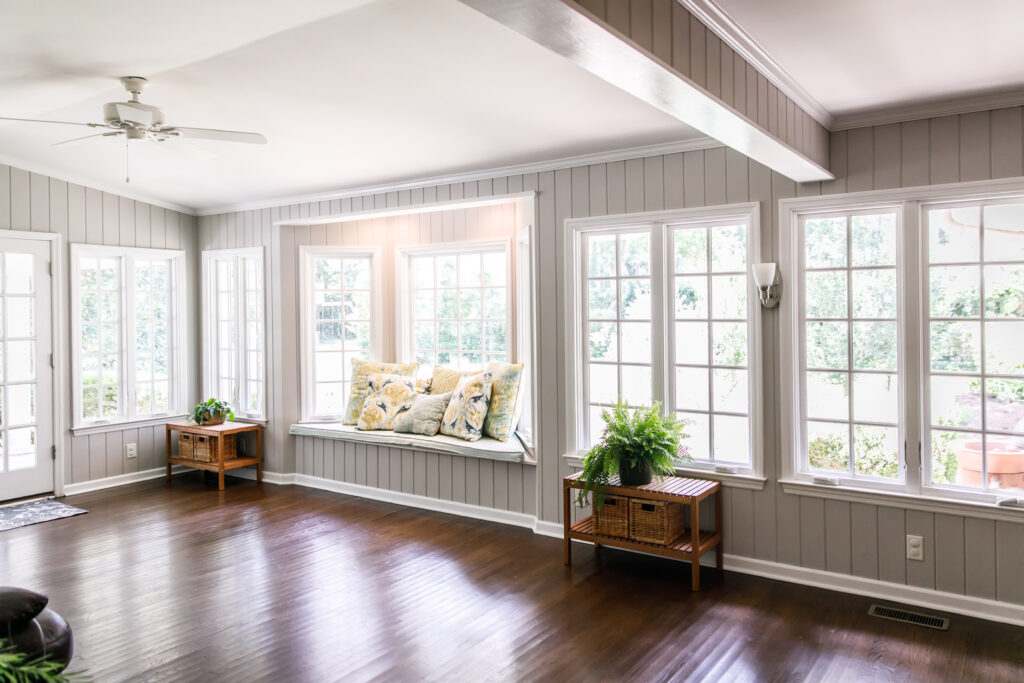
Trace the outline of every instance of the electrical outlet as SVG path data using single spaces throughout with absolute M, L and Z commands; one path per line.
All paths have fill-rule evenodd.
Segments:
M 133 442 L 125 444 L 125 457 L 129 459 L 137 457 L 137 444 Z
M 924 561 L 924 545 L 922 536 L 910 535 L 906 535 L 906 555 L 908 560 Z

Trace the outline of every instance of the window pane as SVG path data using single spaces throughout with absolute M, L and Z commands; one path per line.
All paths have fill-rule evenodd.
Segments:
M 847 279 L 845 271 L 828 271 L 824 272 L 806 272 L 806 318 L 844 318 L 847 314 Z
M 588 276 L 593 277 L 615 277 L 616 273 L 616 245 L 617 239 L 615 235 L 597 235 L 588 237 L 587 243 L 588 253 Z
M 721 275 L 712 277 L 712 317 L 720 319 L 742 319 L 747 317 L 747 279 L 745 274 L 741 275 Z
M 980 313 L 980 271 L 978 266 L 946 266 L 946 267 L 930 267 L 930 308 L 932 317 L 978 317 Z
M 433 288 L 434 284 L 434 261 L 433 257 L 415 257 L 411 259 L 412 281 L 413 288 Z
M 590 358 L 596 360 L 617 361 L 618 337 L 616 323 L 600 323 L 590 322 L 589 347 Z
M 507 260 L 505 252 L 485 252 L 483 255 L 483 284 L 489 286 L 499 286 L 504 287 L 506 283 L 506 274 Z
M 1013 380 L 997 378 L 987 378 L 985 382 L 985 409 L 987 429 L 996 431 L 1024 433 L 1024 380 Z M 1024 445 L 1024 439 L 1020 439 L 1022 445 Z
M 979 260 L 980 237 L 979 207 L 961 207 L 950 209 L 937 209 L 928 211 L 929 235 L 929 259 L 931 263 L 959 263 Z
M 8 252 L 4 254 L 6 274 L 5 294 L 29 294 L 34 292 L 34 256 L 30 254 L 23 254 Z
M 339 289 L 341 281 L 341 272 L 342 264 L 341 259 L 317 258 L 313 260 L 314 272 L 314 287 L 317 289 Z
M 714 429 L 714 460 L 718 462 L 729 462 L 750 463 L 750 457 L 749 418 L 723 415 L 715 415 L 713 419 Z
M 711 229 L 712 251 L 711 265 L 714 272 L 745 272 L 747 247 L 746 240 L 746 228 L 742 225 L 717 227 Z
M 622 365 L 621 369 L 622 375 L 622 399 L 632 406 L 650 406 L 652 402 L 652 375 L 650 366 L 638 366 Z
M 651 323 L 646 322 L 638 323 L 628 323 L 624 322 L 621 325 L 622 341 L 621 345 L 622 353 L 621 361 L 626 362 L 651 363 Z
M 812 322 L 806 324 L 806 364 L 807 368 L 832 369 L 847 369 L 849 357 L 848 336 L 848 324 L 844 322 Z
M 365 258 L 347 258 L 343 260 L 343 275 L 344 273 L 343 285 L 345 289 L 370 289 L 370 259 Z
M 748 371 L 737 369 L 714 369 L 713 376 L 714 410 L 719 411 L 741 413 L 748 413 L 749 393 L 748 389 L 749 385 Z
M 675 362 L 689 364 L 699 364 L 703 365 L 709 363 L 708 350 L 708 324 L 703 322 L 676 322 L 675 327 Z
M 985 322 L 985 356 L 986 372 L 994 374 L 1024 375 L 1024 321 Z
M 620 281 L 621 287 L 621 295 L 622 319 L 651 319 L 651 285 L 649 279 L 629 279 Z
M 675 316 L 682 319 L 707 318 L 708 314 L 708 279 L 704 276 L 675 277 Z
M 8 385 L 6 394 L 8 411 L 7 425 L 12 426 L 27 425 L 35 423 L 36 408 L 35 403 L 35 384 L 23 384 L 21 385 Z
M 431 349 L 435 348 L 435 325 L 433 321 L 419 321 L 414 324 L 413 332 L 414 336 L 414 345 L 416 349 Z
M 849 420 L 849 374 L 843 373 L 806 372 L 807 412 L 808 417 L 841 420 Z
M 1024 491 L 1024 468 L 1022 464 L 1024 460 L 1024 446 L 1019 439 L 1010 439 L 1003 436 L 989 434 L 986 439 L 986 460 L 988 472 L 988 485 L 990 489 L 1020 491 Z
M 482 316 L 482 310 L 481 289 L 459 289 L 459 316 L 464 319 L 469 318 L 480 319 Z
M 457 257 L 452 254 L 447 256 L 440 256 L 436 257 L 437 276 L 437 287 L 455 287 L 457 284 Z
M 443 289 L 437 291 L 436 299 L 437 303 L 436 315 L 440 319 L 456 319 L 458 316 L 458 307 L 457 290 L 451 289 Z
M 847 472 L 849 468 L 849 433 L 847 424 L 808 421 L 806 426 L 807 436 L 809 467 L 813 470 L 832 472 Z
M 1003 265 L 996 266 L 985 266 L 984 272 L 985 284 L 985 307 L 986 315 L 992 317 L 1024 317 L 1024 266 L 1020 265 L 1009 266 Z
M 843 267 L 847 266 L 847 222 L 845 217 L 809 219 L 805 221 L 805 268 L 820 268 Z
M 853 322 L 852 326 L 853 332 L 853 363 L 855 369 L 897 371 L 897 322 Z
M 465 287 L 477 287 L 481 285 L 481 254 L 476 253 L 470 254 L 461 254 L 459 257 L 459 285 Z
M 688 449 L 690 455 L 696 460 L 710 460 L 710 419 L 708 414 L 679 412 L 676 416 L 687 423 L 685 428 L 686 438 L 681 439 L 681 443 Z
M 879 266 L 896 264 L 895 214 L 856 215 L 851 219 L 852 266 Z
M 746 323 L 717 323 L 712 323 L 713 347 L 713 363 L 717 365 L 738 366 L 745 366 L 747 362 L 747 328 Z
M 620 235 L 620 261 L 620 276 L 638 276 L 650 274 L 650 236 L 645 232 Z
M 684 228 L 673 231 L 674 241 L 674 272 L 683 273 L 706 272 L 707 268 L 707 237 L 705 228 Z
M 855 470 L 857 475 L 884 478 L 895 478 L 899 475 L 898 430 L 894 427 L 886 427 L 857 425 L 854 431 L 855 453 Z
M 854 398 L 853 403 L 854 420 L 859 421 L 888 423 L 897 425 L 899 418 L 899 403 L 898 382 L 896 374 L 870 374 L 858 373 L 853 375 Z
M 976 488 L 982 486 L 982 448 L 980 435 L 937 430 L 931 432 L 931 469 L 932 483 L 940 485 L 953 485 Z
M 893 268 L 885 270 L 872 270 L 854 271 L 852 275 L 853 293 L 853 318 L 896 318 L 897 312 L 896 300 L 897 296 L 896 272 Z
M 980 325 L 975 322 L 932 322 L 931 327 L 931 336 L 930 349 L 932 370 L 942 372 L 978 372 L 980 368 Z
M 339 382 L 331 383 L 317 383 L 315 391 L 315 401 L 316 409 L 319 414 L 339 414 L 343 412 L 346 397 L 345 385 Z
M 591 403 L 615 404 L 619 396 L 618 385 L 617 366 L 591 363 L 589 369 L 589 399 Z
M 985 259 L 991 261 L 1024 261 L 1024 204 L 997 204 L 984 207 L 985 245 Z
M 981 429 L 981 378 L 941 376 L 932 376 L 930 380 L 930 396 L 931 424 L 935 426 L 956 427 Z
M 676 408 L 682 410 L 692 410 L 707 411 L 709 407 L 709 373 L 706 368 L 676 367 Z
M 8 338 L 29 337 L 34 337 L 34 321 L 35 297 L 6 297 L 7 309 L 7 329 L 6 334 Z
M 613 319 L 617 318 L 616 280 L 598 280 L 589 282 L 589 295 L 588 299 L 590 319 Z
M 354 291 L 356 292 L 345 292 L 343 300 L 344 302 L 344 312 L 346 319 L 355 320 L 370 320 L 370 292 Z M 428 296 L 427 305 L 431 302 Z
M 483 311 L 483 317 L 491 319 L 504 319 L 506 316 L 506 288 L 488 288 L 484 290 Z

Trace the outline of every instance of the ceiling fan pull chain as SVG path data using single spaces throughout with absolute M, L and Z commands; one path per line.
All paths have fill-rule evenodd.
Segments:
M 125 166 L 126 172 L 125 183 L 128 184 L 130 183 L 129 150 L 129 140 L 127 136 L 125 138 Z

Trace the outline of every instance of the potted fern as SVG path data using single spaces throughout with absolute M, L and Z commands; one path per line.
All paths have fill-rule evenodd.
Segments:
M 661 415 L 660 404 L 629 411 L 629 405 L 620 401 L 612 408 L 601 413 L 607 427 L 601 441 L 584 456 L 583 469 L 580 480 L 583 484 L 577 498 L 577 505 L 584 506 L 590 493 L 594 493 L 594 505 L 599 510 L 604 500 L 604 488 L 617 473 L 623 486 L 637 486 L 650 483 L 654 477 L 674 474 L 676 465 L 693 460 L 680 441 L 689 437 L 684 431 L 686 423 L 671 416 Z

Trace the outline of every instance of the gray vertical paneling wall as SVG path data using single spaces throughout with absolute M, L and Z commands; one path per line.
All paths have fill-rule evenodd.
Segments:
M 190 297 L 186 310 L 194 311 L 198 270 L 196 266 L 196 217 L 10 166 L 0 164 L 0 229 L 25 230 L 60 233 L 64 243 L 65 284 L 63 295 L 66 309 L 70 300 L 69 243 L 82 243 L 117 246 L 180 249 L 186 251 L 186 266 Z M 163 465 L 163 427 L 158 425 L 76 436 L 67 433 L 57 442 L 65 448 L 64 483 L 76 483 L 152 469 Z M 62 314 L 63 325 L 58 330 L 58 343 L 66 345 L 65 352 L 70 360 L 70 309 Z M 198 358 L 198 336 L 197 319 L 191 316 L 187 322 L 193 358 Z M 195 402 L 198 366 L 190 367 L 187 402 Z M 132 460 L 124 457 L 124 443 L 138 443 L 138 456 Z M 65 396 L 65 425 L 72 424 L 70 400 Z M 69 367 L 65 379 L 70 392 L 71 372 Z
M 521 476 L 522 510 L 546 521 L 560 521 L 560 477 L 570 471 L 564 460 L 565 389 L 559 369 L 564 361 L 562 234 L 566 218 L 751 201 L 761 202 L 761 252 L 764 260 L 777 260 L 779 240 L 776 207 L 782 198 L 1024 175 L 1021 107 L 841 131 L 831 135 L 828 145 L 834 181 L 799 185 L 734 151 L 720 148 L 618 161 L 462 183 L 424 186 L 409 190 L 201 218 L 202 248 L 215 248 L 245 234 L 248 222 L 261 226 L 253 232 L 266 245 L 272 221 L 322 214 L 337 214 L 531 190 L 538 193 L 537 259 L 538 319 L 538 465 L 514 468 L 399 449 L 358 450 L 354 445 L 285 436 L 289 423 L 271 424 L 278 437 L 274 449 L 294 439 L 294 466 L 282 457 L 284 467 L 373 486 L 516 510 Z M 764 465 L 769 484 L 761 491 L 728 488 L 725 498 L 726 551 L 743 556 L 973 596 L 1024 603 L 1024 590 L 1018 576 L 1024 565 L 1024 525 L 857 503 L 809 499 L 785 493 L 778 484 L 780 450 L 779 330 L 776 310 L 763 311 L 764 393 Z M 734 54 L 708 61 L 706 50 L 673 51 L 673 60 L 720 65 L 721 78 L 709 82 L 743 112 L 759 97 L 758 85 L 744 87 L 751 73 Z M 926 562 L 905 561 L 905 536 L 915 532 L 925 537 Z M 776 93 L 777 113 L 766 112 L 769 129 L 788 130 L 789 104 Z M 272 375 L 297 374 L 297 358 L 277 355 Z M 280 259 L 277 281 L 294 278 L 292 257 Z M 281 254 L 293 254 L 296 237 L 282 230 Z M 656 52 L 670 49 L 664 34 L 651 36 Z M 281 286 L 281 301 L 294 301 L 295 289 Z M 732 78 L 724 73 L 731 61 Z

